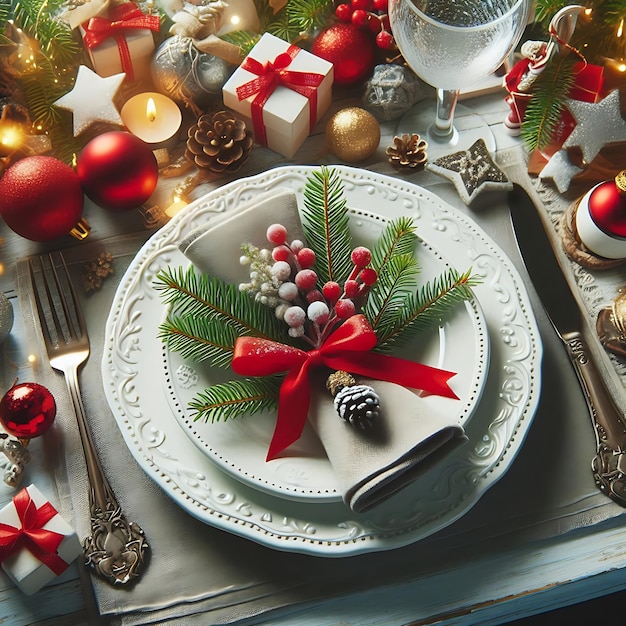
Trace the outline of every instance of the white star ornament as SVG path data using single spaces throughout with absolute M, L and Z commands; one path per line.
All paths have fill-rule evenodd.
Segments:
M 562 148 L 580 147 L 585 164 L 590 164 L 603 147 L 607 144 L 626 140 L 626 121 L 622 118 L 620 110 L 620 99 L 619 90 L 616 89 L 598 103 L 588 103 L 571 99 L 567 101 L 567 106 L 575 119 L 576 125 L 572 132 L 563 144 Z
M 74 136 L 78 136 L 95 122 L 103 122 L 123 126 L 123 122 L 112 100 L 125 78 L 125 73 L 117 74 L 103 78 L 84 65 L 80 65 L 78 71 L 76 80 L 72 90 L 54 102 L 56 106 L 73 112 L 73 128 Z

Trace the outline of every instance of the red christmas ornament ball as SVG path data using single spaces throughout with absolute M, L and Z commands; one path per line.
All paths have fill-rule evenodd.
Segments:
M 311 53 L 334 64 L 334 81 L 339 84 L 353 84 L 366 78 L 373 70 L 375 63 L 375 42 L 371 33 L 351 23 L 338 23 L 328 27 L 319 34 L 312 45 Z
M 13 436 L 26 439 L 34 438 L 44 433 L 52 424 L 56 415 L 56 404 L 53 396 L 47 388 L 37 383 L 31 382 L 17 384 L 7 391 L 0 401 L 0 420 L 6 431 Z
M 615 181 L 605 181 L 594 188 L 588 197 L 589 211 L 595 223 L 605 232 L 621 238 L 626 238 L 626 184 L 622 183 L 621 185 Z M 626 171 L 621 176 L 622 181 L 626 181 Z
M 88 143 L 81 152 L 77 162 L 77 172 L 85 193 L 93 202 L 110 211 L 123 211 L 139 207 L 148 199 L 155 190 L 158 180 L 158 167 L 156 159 L 151 148 L 137 137 L 125 131 L 110 131 L 97 136 Z
M 84 202 L 84 197 L 79 178 L 72 168 L 54 157 L 46 156 L 31 156 L 21 159 L 8 168 L 0 180 L 0 213 L 8 226 L 22 237 L 39 242 L 49 241 L 67 234 L 75 227 L 81 218 Z

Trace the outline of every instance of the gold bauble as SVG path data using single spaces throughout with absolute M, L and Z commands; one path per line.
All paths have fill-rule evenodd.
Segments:
M 369 158 L 376 150 L 380 141 L 380 126 L 375 117 L 367 111 L 358 107 L 350 107 L 339 111 L 330 118 L 326 127 L 326 137 L 328 149 L 341 160 L 348 162 L 356 162 Z

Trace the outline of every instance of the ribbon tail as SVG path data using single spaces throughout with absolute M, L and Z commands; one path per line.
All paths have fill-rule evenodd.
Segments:
M 455 399 L 459 398 L 447 383 L 456 373 L 427 365 L 371 351 L 359 353 L 356 358 L 334 357 L 326 357 L 325 364 L 335 369 L 343 369 L 357 375 L 398 384 L 406 387 L 423 390 L 428 393 Z
M 273 436 L 267 454 L 266 461 L 274 460 L 287 448 L 297 441 L 301 436 L 307 420 L 310 401 L 310 389 L 307 379 L 308 373 L 306 364 L 300 368 L 289 371 L 281 385 L 277 420 Z

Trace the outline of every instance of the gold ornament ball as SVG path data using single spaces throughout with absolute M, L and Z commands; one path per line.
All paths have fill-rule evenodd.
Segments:
M 339 158 L 347 162 L 357 162 L 366 159 L 376 151 L 380 141 L 380 125 L 374 116 L 364 109 L 357 107 L 350 107 L 339 111 L 330 118 L 326 127 L 326 137 L 329 150 Z

